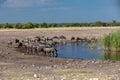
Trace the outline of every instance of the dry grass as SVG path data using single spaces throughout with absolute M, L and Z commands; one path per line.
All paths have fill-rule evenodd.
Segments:
M 41 30 L 70 30 L 74 31 L 79 30 L 88 30 L 101 29 L 120 29 L 120 27 L 59 27 L 57 28 L 42 28 L 28 29 L 0 29 L 0 31 L 7 31 L 5 32 L 14 31 L 27 31 L 30 30 L 28 31 Z
M 77 69 L 58 69 L 53 71 L 56 71 L 54 72 L 61 73 L 92 73 L 92 71 L 89 71 Z
M 0 62 L 0 66 L 3 65 L 14 65 L 14 63 L 12 63 Z

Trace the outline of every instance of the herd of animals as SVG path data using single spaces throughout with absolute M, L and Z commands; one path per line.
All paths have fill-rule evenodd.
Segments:
M 65 36 L 61 35 L 62 36 L 57 37 L 59 36 L 55 36 L 50 38 L 43 36 L 29 37 L 26 38 L 21 40 L 19 39 L 15 39 L 14 43 L 13 41 L 9 40 L 8 43 L 8 47 L 12 46 L 14 44 L 12 43 L 16 44 L 16 48 L 17 48 L 21 51 L 27 54 L 32 55 L 42 55 L 54 57 L 58 57 L 57 48 L 56 50 L 55 46 L 60 44 L 64 44 L 69 41 L 72 42 L 82 42 L 93 43 L 97 42 L 97 39 L 93 37 L 94 38 L 88 39 L 86 37 L 84 38 L 77 37 L 75 38 L 76 37 L 71 37 L 70 41 L 69 39 L 68 41 L 67 38 Z

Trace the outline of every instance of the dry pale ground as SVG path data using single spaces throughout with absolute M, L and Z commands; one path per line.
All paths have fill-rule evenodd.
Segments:
M 92 60 L 87 60 L 73 59 L 57 58 L 53 58 L 42 56 L 29 55 L 25 55 L 14 48 L 14 44 L 12 47 L 8 48 L 7 46 L 7 42 L 8 40 L 12 40 L 17 39 L 15 38 L 22 39 L 29 36 L 42 36 L 42 35 L 50 37 L 64 35 L 69 39 L 72 37 L 70 36 L 81 37 L 86 37 L 88 38 L 95 37 L 100 39 L 103 35 L 117 30 L 120 29 L 120 27 L 101 27 L 83 28 L 73 28 L 69 27 L 71 28 L 56 28 L 38 29 L 29 29 L 24 30 L 8 29 L 1 29 L 0 32 L 0 80 L 120 80 L 120 61 L 108 61 L 96 60 L 98 61 Z

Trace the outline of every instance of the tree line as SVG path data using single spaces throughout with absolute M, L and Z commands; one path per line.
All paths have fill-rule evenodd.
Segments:
M 34 23 L 30 22 L 24 23 L 4 23 L 0 24 L 0 29 L 12 28 L 19 29 L 24 29 L 39 28 L 44 28 L 59 27 L 97 27 L 95 26 L 99 27 L 103 26 L 101 27 L 112 26 L 120 26 L 120 22 L 118 22 L 114 20 L 115 21 L 109 22 L 103 22 L 99 21 L 88 23 L 44 23 L 46 22 L 40 23 Z

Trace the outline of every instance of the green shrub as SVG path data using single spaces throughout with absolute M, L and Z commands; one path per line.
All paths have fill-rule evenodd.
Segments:
M 103 44 L 105 48 L 112 49 L 120 49 L 120 30 L 117 31 L 112 33 L 111 33 L 107 35 L 104 35 L 103 40 Z

